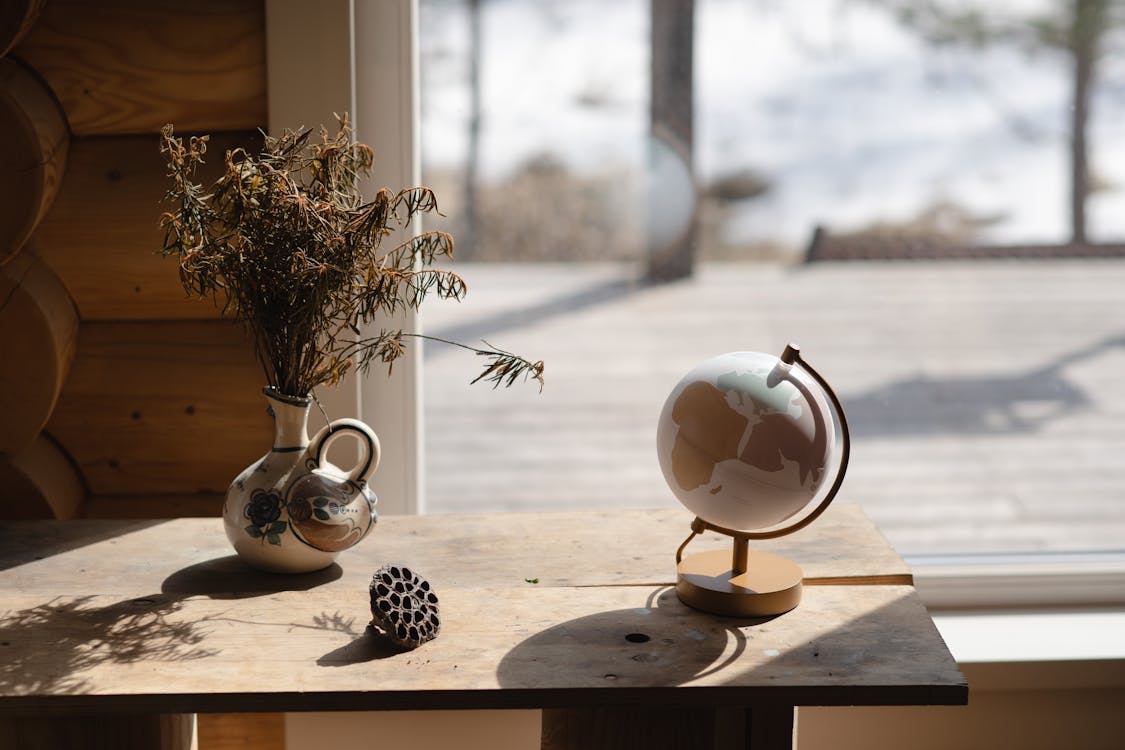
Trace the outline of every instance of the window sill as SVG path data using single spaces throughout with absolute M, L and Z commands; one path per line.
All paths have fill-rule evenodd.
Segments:
M 934 613 L 933 621 L 959 664 L 1033 663 L 1045 665 L 1056 662 L 1117 662 L 1114 672 L 1118 675 L 1118 684 L 1125 684 L 1125 609 L 1110 610 L 980 613 Z
M 1125 552 L 1112 552 L 915 556 L 906 557 L 914 572 L 916 588 L 955 658 L 971 674 L 975 687 L 992 685 L 997 690 L 1066 683 L 1074 687 L 1125 686 L 1125 556 Z
M 1125 608 L 1125 552 L 1108 552 L 917 556 L 907 556 L 906 560 L 913 570 L 918 592 L 931 611 L 1028 609 L 1049 610 L 1099 607 L 1106 608 Z

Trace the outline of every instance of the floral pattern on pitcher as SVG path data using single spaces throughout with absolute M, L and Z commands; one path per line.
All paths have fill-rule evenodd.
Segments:
M 250 500 L 245 507 L 244 514 L 250 521 L 250 525 L 245 527 L 245 531 L 253 538 L 262 540 L 274 545 L 281 545 L 280 535 L 288 529 L 288 522 L 278 520 L 282 512 L 282 504 L 280 496 L 276 491 L 270 490 L 256 489 L 251 494 Z

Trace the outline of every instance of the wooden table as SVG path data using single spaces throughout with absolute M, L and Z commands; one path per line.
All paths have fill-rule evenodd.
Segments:
M 914 591 L 909 570 L 857 506 L 837 505 L 808 530 L 760 546 L 799 561 L 807 575 L 804 599 L 795 611 L 767 621 L 730 620 L 695 612 L 680 604 L 673 591 L 675 549 L 687 534 L 691 516 L 679 510 L 383 518 L 371 537 L 323 572 L 292 577 L 255 573 L 233 556 L 218 520 L 16 522 L 0 523 L 0 711 L 9 735 L 37 721 L 60 733 L 70 724 L 132 738 L 128 742 L 176 747 L 189 739 L 190 726 L 174 717 L 193 713 L 416 709 L 543 708 L 543 747 L 789 747 L 796 706 L 964 704 L 968 686 Z M 369 632 L 368 579 L 374 570 L 388 561 L 406 564 L 429 579 L 442 599 L 442 636 L 413 652 L 399 652 Z M 694 541 L 692 551 L 730 544 L 715 534 Z

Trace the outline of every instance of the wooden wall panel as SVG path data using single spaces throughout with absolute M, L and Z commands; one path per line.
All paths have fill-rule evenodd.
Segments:
M 85 323 L 80 329 L 78 345 L 70 375 L 47 429 L 79 466 L 91 494 L 224 493 L 237 472 L 270 449 L 273 428 L 261 390 L 264 381 L 251 344 L 239 325 L 223 321 L 189 322 Z
M 45 434 L 40 434 L 29 446 L 17 454 L 8 456 L 0 454 L 0 518 L 20 520 L 27 519 L 55 519 L 68 520 L 77 516 L 81 509 L 85 495 L 85 489 L 77 470 L 59 446 Z
M 77 304 L 81 320 L 194 319 L 219 317 L 218 309 L 210 302 L 187 297 L 180 284 L 176 260 L 158 255 L 163 238 L 159 217 L 169 208 L 162 200 L 170 184 L 156 136 L 75 138 L 70 147 L 67 174 L 51 208 L 28 243 L 62 280 Z M 198 176 L 199 182 L 211 182 L 221 173 L 225 149 L 242 146 L 255 151 L 262 145 L 259 135 L 249 132 L 214 134 L 209 144 L 207 163 Z
M 0 750 L 58 750 L 62 748 L 112 748 L 116 750 L 150 750 L 155 747 L 164 750 L 195 750 L 199 747 L 196 741 L 195 716 L 190 714 L 141 715 L 119 714 L 107 714 L 86 716 L 69 714 L 49 716 L 0 716 Z
M 31 29 L 38 17 L 45 0 L 4 0 L 0 5 L 0 57 L 5 54 Z
M 226 491 L 184 494 L 134 494 L 92 495 L 87 497 L 79 513 L 82 518 L 97 519 L 116 519 L 120 520 L 135 519 L 201 517 L 217 517 L 221 516 Z
M 16 455 L 28 447 L 40 432 L 52 413 L 72 360 L 79 323 L 73 303 L 60 281 L 40 259 L 28 252 L 22 252 L 6 265 L 0 267 L 0 455 Z
M 28 68 L 11 60 L 0 58 L 0 135 L 0 206 L 0 264 L 7 262 L 20 250 L 53 201 L 63 175 L 69 140 L 66 122 L 62 112 L 47 86 Z
M 267 714 L 257 713 L 253 714 L 198 714 L 198 735 L 199 750 L 285 750 L 285 715 L 280 713 Z M 334 737 L 328 744 L 335 745 L 336 741 Z
M 266 122 L 264 0 L 50 0 L 36 24 L 12 52 L 42 74 L 61 101 L 74 135 L 153 133 L 169 121 L 182 130 L 216 131 L 255 128 Z

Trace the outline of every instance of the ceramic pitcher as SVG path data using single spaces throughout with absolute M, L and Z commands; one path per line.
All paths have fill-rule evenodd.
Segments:
M 226 535 L 241 558 L 255 568 L 271 572 L 298 573 L 319 570 L 331 564 L 339 553 L 360 541 L 376 525 L 375 497 L 366 482 L 378 465 L 380 453 L 379 437 L 364 423 L 354 419 L 334 419 L 310 441 L 306 432 L 310 400 L 286 397 L 268 388 L 264 389 L 275 424 L 273 447 L 268 453 L 241 472 L 228 489 L 223 514 Z M 325 460 L 329 446 L 343 436 L 358 440 L 360 459 L 351 470 L 342 470 Z

